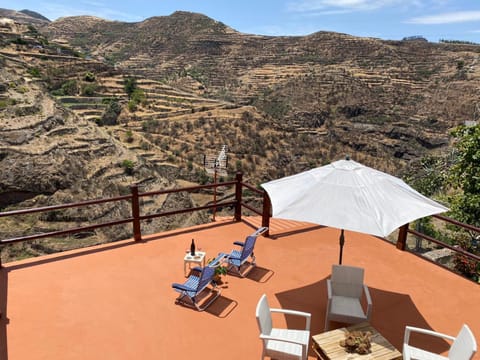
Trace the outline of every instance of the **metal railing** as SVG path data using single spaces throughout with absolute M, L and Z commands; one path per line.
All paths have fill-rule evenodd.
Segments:
M 264 201 L 263 211 L 260 211 L 242 201 L 242 194 L 244 187 L 258 194 L 263 195 L 263 199 L 268 198 L 265 192 L 254 188 L 254 187 L 243 182 L 243 175 L 239 172 L 234 181 L 180 188 L 140 193 L 138 185 L 135 184 L 130 187 L 131 193 L 123 196 L 78 202 L 66 204 L 9 211 L 5 212 L 0 212 L 0 218 L 11 217 L 36 213 L 83 207 L 93 205 L 123 201 L 130 201 L 131 205 L 131 216 L 129 217 L 107 222 L 62 230 L 22 236 L 0 240 L 0 245 L 4 245 L 9 244 L 53 237 L 63 236 L 96 229 L 104 227 L 109 227 L 122 224 L 131 223 L 133 228 L 133 237 L 135 241 L 142 241 L 141 222 L 156 218 L 204 210 L 215 209 L 221 207 L 234 207 L 234 221 L 241 221 L 242 217 L 242 207 L 246 208 L 254 213 L 262 216 L 262 226 L 268 227 L 270 215 L 269 201 Z M 202 190 L 216 188 L 227 186 L 235 186 L 235 200 L 215 202 L 212 204 L 146 215 L 141 215 L 141 205 L 140 198 L 157 196 L 183 192 L 195 192 Z
M 127 201 L 131 202 L 131 216 L 111 221 L 68 229 L 23 236 L 0 240 L 0 245 L 2 245 L 73 234 L 81 232 L 94 230 L 100 228 L 130 223 L 132 224 L 134 241 L 142 241 L 141 223 L 155 218 L 187 213 L 224 207 L 234 207 L 234 221 L 242 221 L 242 207 L 262 217 L 262 227 L 270 228 L 271 203 L 267 193 L 243 182 L 243 174 L 238 173 L 233 181 L 224 182 L 173 189 L 145 192 L 140 194 L 138 185 L 134 184 L 130 188 L 131 194 L 122 196 L 43 207 L 0 212 L 0 218 L 44 212 L 116 202 Z M 235 193 L 234 200 L 216 202 L 212 204 L 145 215 L 141 215 L 141 205 L 140 198 L 157 196 L 183 192 L 196 192 L 207 189 L 214 189 L 229 186 L 235 187 Z M 406 251 L 407 238 L 408 234 L 424 239 L 437 245 L 448 249 L 473 261 L 480 262 L 480 256 L 469 252 L 459 247 L 451 245 L 415 230 L 409 228 L 409 224 L 405 224 L 399 230 L 396 247 L 402 251 Z M 243 189 L 253 192 L 262 198 L 262 209 L 259 210 L 243 201 Z M 457 221 L 441 215 L 433 215 L 433 217 L 468 230 L 480 233 L 480 228 Z M 269 236 L 268 230 L 263 236 Z
M 452 251 L 454 255 L 459 255 L 464 257 L 475 264 L 477 269 L 480 264 L 480 256 L 470 252 L 458 246 L 450 244 L 432 237 L 416 230 L 410 229 L 408 223 L 400 227 L 396 246 L 398 249 L 403 251 L 407 250 L 407 238 L 409 233 L 419 239 L 423 239 L 434 244 L 439 246 L 439 247 L 448 249 Z M 469 231 L 478 233 L 480 236 L 480 228 L 470 225 L 442 215 L 432 215 L 432 217 L 442 221 L 456 226 Z M 424 256 L 421 257 L 435 264 L 456 272 L 453 268 L 443 265 Z

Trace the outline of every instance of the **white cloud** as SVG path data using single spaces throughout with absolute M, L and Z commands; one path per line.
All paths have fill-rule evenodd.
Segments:
M 391 6 L 398 5 L 407 6 L 405 5 L 422 6 L 422 0 L 301 0 L 299 1 L 293 1 L 287 4 L 287 10 L 294 12 L 315 12 L 326 13 L 334 11 L 359 11 L 374 10 Z
M 407 23 L 418 24 L 425 24 L 429 25 L 434 24 L 440 24 L 459 23 L 475 21 L 480 21 L 480 11 L 462 11 L 458 12 L 454 12 L 432 15 L 417 17 L 411 19 L 407 21 Z

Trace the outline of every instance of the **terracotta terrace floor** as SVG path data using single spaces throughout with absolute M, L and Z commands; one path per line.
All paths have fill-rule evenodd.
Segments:
M 245 222 L 235 223 L 225 219 L 206 225 L 149 236 L 141 244 L 129 240 L 91 248 L 6 264 L 1 271 L 0 296 L 2 316 L 0 330 L 0 360 L 73 360 L 93 360 L 230 359 L 260 359 L 261 348 L 255 316 L 255 307 L 261 295 L 266 292 L 271 306 L 296 309 L 312 313 L 312 335 L 323 331 L 326 302 L 326 280 L 330 274 L 332 265 L 338 262 L 338 242 L 339 230 L 292 222 L 273 220 L 271 228 L 272 238 L 259 237 L 256 246 L 257 267 L 244 279 L 228 275 L 221 296 L 203 313 L 173 303 L 178 294 L 171 289 L 171 282 L 183 282 L 183 256 L 192 238 L 211 258 L 221 251 L 228 252 L 233 248 L 232 241 L 242 240 L 258 226 L 259 218 L 247 218 Z M 372 324 L 397 348 L 401 349 L 405 324 L 413 325 L 455 335 L 464 323 L 468 323 L 480 344 L 480 289 L 478 285 L 409 253 L 399 251 L 392 244 L 377 238 L 347 231 L 343 264 L 364 267 L 373 302 Z M 426 343 L 425 339 L 420 339 L 421 346 L 428 346 L 439 351 L 446 351 L 446 342 Z M 290 319 L 275 317 L 276 325 L 297 325 Z M 309 359 L 314 359 L 314 352 L 310 350 Z M 332 328 L 343 326 L 332 322 Z

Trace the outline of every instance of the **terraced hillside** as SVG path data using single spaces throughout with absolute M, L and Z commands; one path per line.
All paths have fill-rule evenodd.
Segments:
M 284 130 L 309 136 L 313 146 L 317 143 L 334 157 L 349 149 L 356 155 L 381 167 L 399 171 L 412 160 L 434 151 L 447 149 L 449 129 L 468 120 L 478 121 L 480 66 L 480 46 L 455 44 L 436 44 L 420 41 L 386 41 L 370 38 L 360 38 L 342 34 L 319 32 L 305 37 L 272 37 L 243 34 L 200 14 L 177 12 L 169 16 L 151 18 L 139 23 L 114 23 L 92 18 L 64 18 L 49 24 L 41 30 L 49 36 L 73 44 L 79 50 L 105 57 L 129 73 L 157 80 L 187 91 L 240 105 L 252 105 L 268 118 L 269 123 Z M 288 148 L 282 154 L 294 161 Z M 303 159 L 311 158 L 311 154 L 301 153 Z M 94 42 L 85 42 L 93 35 Z M 295 148 L 299 143 L 292 143 L 290 148 Z M 335 143 L 337 149 L 329 150 Z
M 53 63 L 57 61 L 60 68 L 65 60 L 44 54 L 40 58 L 22 49 L 16 51 L 8 45 L 1 50 L 0 57 L 0 165 L 4 170 L 0 174 L 0 209 L 7 210 L 22 207 L 34 207 L 66 203 L 89 199 L 112 197 L 127 193 L 131 184 L 138 183 L 144 191 L 155 189 L 166 189 L 179 186 L 179 167 L 173 163 L 154 164 L 141 154 L 145 151 L 130 145 L 121 134 L 124 126 L 100 127 L 86 115 L 80 107 L 76 108 L 72 99 L 76 99 L 78 104 L 95 105 L 95 97 L 53 97 L 46 90 L 47 83 L 38 76 Z M 94 222 L 101 222 L 130 216 L 130 203 L 123 202 L 22 217 L 0 220 L 0 237 L 5 238 L 75 227 Z M 118 226 L 114 228 L 79 234 L 77 239 L 48 239 L 28 245 L 14 246 L 2 249 L 3 260 L 126 238 L 132 235 L 130 227 Z M 146 213 L 189 206 L 202 198 L 193 199 L 183 195 L 153 198 L 143 204 Z M 172 219 L 152 221 L 144 225 L 146 232 L 153 232 L 173 226 L 189 225 L 205 221 L 209 215 L 199 214 L 177 217 L 172 226 Z M 91 65 L 80 59 L 73 67 L 80 73 L 94 69 L 97 64 L 79 70 L 82 64 Z

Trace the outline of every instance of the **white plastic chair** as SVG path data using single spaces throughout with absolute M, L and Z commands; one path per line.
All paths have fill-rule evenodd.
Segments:
M 404 338 L 403 353 L 403 359 L 406 360 L 415 359 L 424 360 L 444 360 L 448 359 L 457 360 L 468 360 L 472 359 L 477 350 L 477 346 L 475 338 L 469 327 L 465 323 L 456 337 L 425 329 L 410 326 L 406 326 Z M 452 343 L 447 356 L 443 356 L 438 354 L 409 345 L 410 335 L 413 332 L 420 333 L 442 338 L 452 341 Z
M 310 330 L 311 314 L 309 313 L 292 310 L 270 308 L 265 294 L 263 294 L 258 303 L 256 309 L 256 315 L 257 321 L 260 331 L 260 338 L 263 342 L 263 347 L 262 360 L 266 356 L 280 360 L 307 360 L 308 346 L 310 338 Z M 285 329 L 273 328 L 271 314 L 273 312 L 282 313 L 289 315 L 295 315 L 305 317 L 306 323 L 305 330 Z
M 368 287 L 364 283 L 364 269 L 357 267 L 341 265 L 333 265 L 331 279 L 327 279 L 327 288 L 328 298 L 325 323 L 325 331 L 329 330 L 329 324 L 332 320 L 344 323 L 355 324 L 370 320 L 372 308 L 372 303 Z M 361 301 L 363 292 L 365 294 L 367 305 L 366 311 L 363 309 Z

